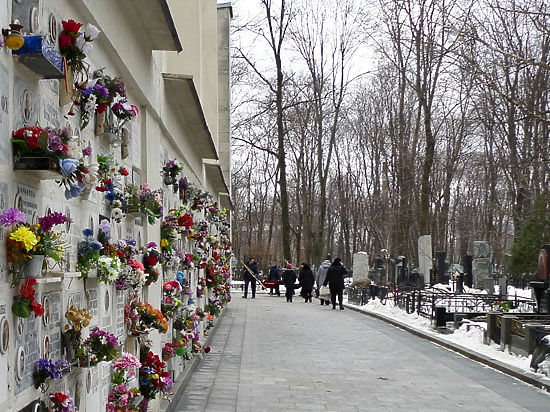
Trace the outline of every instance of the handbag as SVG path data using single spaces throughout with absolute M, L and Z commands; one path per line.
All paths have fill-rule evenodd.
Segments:
M 319 296 L 321 297 L 326 296 L 330 296 L 330 290 L 328 286 L 321 286 L 320 290 L 319 291 Z

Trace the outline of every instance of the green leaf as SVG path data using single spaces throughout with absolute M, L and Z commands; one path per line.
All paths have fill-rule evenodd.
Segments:
M 17 316 L 23 318 L 27 318 L 30 316 L 31 312 L 29 307 L 20 300 L 19 300 L 12 304 L 12 312 Z
M 45 132 L 43 132 L 39 137 L 37 141 L 39 148 L 46 152 L 48 151 L 48 134 Z

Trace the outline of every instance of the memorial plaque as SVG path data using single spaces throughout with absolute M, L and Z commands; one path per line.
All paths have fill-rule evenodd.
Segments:
M 87 310 L 91 313 L 93 317 L 90 321 L 90 327 L 98 326 L 98 289 L 88 289 L 87 294 Z
M 39 332 L 39 326 L 42 322 L 40 318 L 36 318 L 32 316 L 26 319 L 19 318 L 21 330 L 20 333 L 15 334 L 15 341 L 14 348 L 17 348 L 13 354 L 16 372 L 15 387 L 15 395 L 19 394 L 24 390 L 33 385 L 33 373 L 35 365 L 40 357 L 39 341 L 42 345 Z
M 27 219 L 27 222 L 36 223 L 38 218 L 38 213 L 41 208 L 42 196 L 41 192 L 36 188 L 17 183 L 15 185 L 15 190 L 14 207 L 22 211 L 25 215 Z
M 11 135 L 9 125 L 9 78 L 8 73 L 4 66 L 0 63 L 0 164 L 3 168 L 7 169 L 11 167 L 11 159 L 9 159 L 9 155 L 11 152 Z
M 15 75 L 14 86 L 14 129 L 18 129 L 25 126 L 34 125 L 38 124 L 38 96 L 37 92 L 38 88 L 36 85 L 32 85 Z
M 49 322 L 43 326 L 42 342 L 45 336 L 49 336 L 49 347 L 50 359 L 57 360 L 61 358 L 61 318 L 64 314 L 62 316 L 61 295 L 60 291 L 53 292 L 45 293 L 42 298 L 43 302 L 47 300 L 49 306 L 44 308 L 45 312 L 42 318 L 49 317 Z
M 124 311 L 125 300 L 124 297 L 124 291 L 117 290 L 116 293 L 116 335 L 122 343 L 123 339 L 124 341 L 125 334 Z

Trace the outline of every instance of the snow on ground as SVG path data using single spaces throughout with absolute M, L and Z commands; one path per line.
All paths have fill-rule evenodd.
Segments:
M 374 301 L 370 300 L 368 304 L 363 306 L 351 305 L 367 312 L 377 313 L 406 324 L 410 327 L 436 336 L 440 339 L 453 343 L 503 363 L 517 367 L 526 372 L 532 372 L 529 366 L 531 358 L 522 356 L 500 351 L 500 345 L 493 343 L 487 346 L 483 342 L 483 329 L 476 327 L 471 327 L 468 332 L 465 324 L 452 334 L 447 335 L 441 334 L 432 328 L 430 319 L 415 314 L 408 314 L 403 310 L 397 307 L 388 299 L 383 306 L 378 299 Z M 545 377 L 541 373 L 540 377 Z

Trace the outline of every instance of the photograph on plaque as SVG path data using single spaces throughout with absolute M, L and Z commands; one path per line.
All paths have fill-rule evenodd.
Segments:
M 10 332 L 8 319 L 4 315 L 0 321 L 0 353 L 4 354 L 7 353 L 9 346 L 9 342 Z

